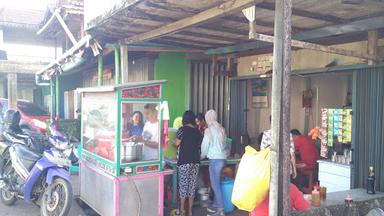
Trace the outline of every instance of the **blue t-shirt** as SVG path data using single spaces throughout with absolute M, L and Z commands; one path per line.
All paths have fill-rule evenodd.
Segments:
M 134 125 L 130 123 L 128 125 L 128 130 L 129 136 L 141 136 L 143 132 L 143 126 L 142 124 L 136 125 Z

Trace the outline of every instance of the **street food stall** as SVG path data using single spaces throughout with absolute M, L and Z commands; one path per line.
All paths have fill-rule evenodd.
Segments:
M 167 134 L 163 127 L 167 127 L 167 122 L 163 120 L 164 108 L 166 103 L 163 99 L 163 86 L 166 81 L 152 81 L 140 83 L 130 83 L 122 85 L 80 89 L 82 106 L 82 151 L 80 167 L 80 199 L 86 203 L 102 216 L 133 215 L 163 215 L 164 176 L 173 172 L 163 170 L 163 145 Z
M 320 153 L 323 159 L 318 161 L 319 165 L 319 180 L 323 186 L 327 187 L 328 192 L 334 192 L 347 190 L 351 189 L 351 171 L 352 151 L 351 147 L 352 127 L 352 109 L 321 109 L 321 127 L 324 135 L 321 138 L 321 151 Z

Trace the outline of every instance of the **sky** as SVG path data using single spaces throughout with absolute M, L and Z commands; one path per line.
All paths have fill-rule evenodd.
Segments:
M 48 3 L 54 2 L 54 0 L 0 0 L 0 7 L 14 7 L 18 8 L 35 9 L 45 9 Z

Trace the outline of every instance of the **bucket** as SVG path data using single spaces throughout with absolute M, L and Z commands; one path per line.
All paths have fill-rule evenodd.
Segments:
M 230 178 L 224 178 L 221 182 L 221 188 L 223 197 L 224 205 L 224 209 L 225 213 L 228 213 L 234 211 L 234 207 L 235 208 L 231 200 L 232 196 L 232 193 L 234 184 L 234 180 Z

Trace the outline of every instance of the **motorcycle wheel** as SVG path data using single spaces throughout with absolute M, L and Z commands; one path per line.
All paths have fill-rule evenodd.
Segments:
M 56 178 L 52 184 L 51 195 L 48 194 L 48 190 L 45 191 L 43 197 L 41 201 L 41 207 L 40 211 L 42 216 L 67 216 L 70 210 L 72 203 L 73 196 L 71 184 L 67 181 L 61 178 Z M 52 200 L 48 201 L 48 200 L 48 196 L 50 196 Z
M 17 200 L 17 198 L 14 193 L 7 191 L 7 190 L 3 188 L 8 186 L 4 186 L 0 191 L 0 198 L 2 203 L 8 206 L 12 206 Z M 2 173 L 0 173 L 4 176 L 8 176 L 12 173 L 13 169 L 11 165 L 12 164 L 7 164 L 9 165 L 4 166 L 4 169 Z
M 10 206 L 14 205 L 14 204 L 17 200 L 17 199 L 14 194 L 3 189 L 1 189 L 1 194 L 0 198 L 2 203 L 8 206 Z

